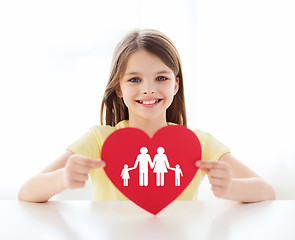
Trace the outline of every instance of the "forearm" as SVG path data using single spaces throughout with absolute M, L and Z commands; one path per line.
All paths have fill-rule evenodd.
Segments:
M 21 200 L 31 202 L 44 202 L 48 201 L 51 197 L 65 190 L 66 189 L 64 185 L 62 176 L 64 169 L 59 169 L 57 170 L 52 172 L 44 173 L 37 175 L 26 182 L 21 188 L 18 195 L 19 200 Z
M 226 199 L 238 201 L 243 202 L 257 202 L 267 200 L 274 200 L 275 198 L 275 193 L 273 188 L 266 182 L 262 179 L 258 177 L 251 177 L 253 178 L 248 178 L 244 179 L 240 178 L 236 178 L 232 179 L 232 180 L 229 191 L 226 197 L 225 196 Z

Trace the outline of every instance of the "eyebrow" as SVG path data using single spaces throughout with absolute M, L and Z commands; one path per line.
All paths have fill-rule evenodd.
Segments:
M 139 75 L 142 73 L 138 72 L 128 72 L 124 74 L 124 76 L 135 75 Z M 160 74 L 169 74 L 172 72 L 165 70 L 161 70 L 163 71 L 156 72 L 155 75 Z

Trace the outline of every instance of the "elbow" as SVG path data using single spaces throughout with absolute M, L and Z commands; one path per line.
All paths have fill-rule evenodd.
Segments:
M 26 201 L 24 197 L 23 188 L 22 186 L 19 190 L 17 198 L 18 198 L 18 200 L 22 201 Z
M 26 195 L 23 189 L 20 189 L 18 193 L 18 200 L 20 201 L 33 202 L 35 202 L 31 200 L 33 199 L 28 198 L 30 197 Z
M 31 196 L 33 195 L 29 193 L 24 189 L 24 185 L 23 187 L 21 187 L 18 193 L 18 196 L 17 197 L 19 201 L 22 201 L 34 203 L 43 203 L 48 201 L 49 200 L 33 199 L 35 198 Z
M 263 188 L 266 189 L 262 192 L 264 192 L 264 200 L 276 200 L 276 194 L 274 189 L 273 186 L 264 180 L 262 180 L 262 184 L 263 183 L 265 187 Z
M 33 203 L 44 203 L 49 201 L 47 200 L 35 200 L 29 197 L 27 197 L 19 193 L 18 195 L 18 199 L 19 201 L 23 201 Z
M 274 200 L 276 200 L 276 194 L 274 189 L 273 186 L 266 181 L 262 179 L 260 179 L 261 183 L 262 184 L 260 189 L 262 190 L 261 193 L 261 201 Z
M 269 199 L 267 200 L 276 200 L 276 194 L 274 189 L 271 185 L 270 187 L 269 185 L 270 188 L 269 192 L 270 190 Z

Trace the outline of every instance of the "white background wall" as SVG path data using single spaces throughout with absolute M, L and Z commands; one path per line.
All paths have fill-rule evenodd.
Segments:
M 188 121 L 189 127 L 208 131 L 231 148 L 232 154 L 249 166 L 274 185 L 279 199 L 295 199 L 295 162 L 295 145 L 294 138 L 295 130 L 294 97 L 295 63 L 295 4 L 293 0 L 268 1 L 264 0 L 232 1 L 202 0 L 170 1 L 141 0 L 81 1 L 19 1 L 0 2 L 0 109 L 1 113 L 0 136 L 0 199 L 15 199 L 18 189 L 23 182 L 38 172 L 65 151 L 66 147 L 99 121 L 100 103 L 108 76 L 112 54 L 115 46 L 122 36 L 134 28 L 154 28 L 162 31 L 172 39 L 179 50 L 183 63 Z M 207 181 L 200 188 L 200 198 L 212 197 Z M 88 196 L 86 191 L 81 198 Z

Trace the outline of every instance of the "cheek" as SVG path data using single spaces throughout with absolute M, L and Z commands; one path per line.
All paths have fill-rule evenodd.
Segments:
M 176 92 L 175 86 L 174 84 L 170 84 L 170 85 L 166 87 L 167 88 L 162 90 L 165 91 L 165 95 L 170 98 L 173 98 L 177 91 Z
M 172 104 L 174 97 L 175 96 L 173 86 L 172 88 L 166 89 L 166 91 L 164 93 L 166 99 L 166 103 L 168 107 L 169 106 Z
M 136 93 L 137 92 L 133 90 L 135 89 L 125 88 L 123 86 L 122 91 L 122 95 L 124 102 L 128 102 L 133 101 Z

